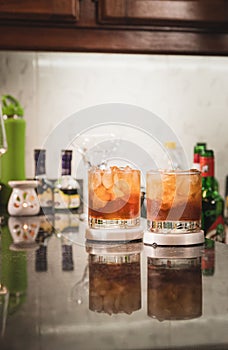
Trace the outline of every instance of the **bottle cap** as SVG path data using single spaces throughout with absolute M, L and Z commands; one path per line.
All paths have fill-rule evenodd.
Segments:
M 195 145 L 194 150 L 194 155 L 193 160 L 195 164 L 199 164 L 200 162 L 200 156 L 202 153 L 206 148 L 206 143 L 200 142 L 199 142 Z
M 3 95 L 2 98 L 2 114 L 7 116 L 10 117 L 16 116 L 23 117 L 24 113 L 24 111 L 22 107 L 17 99 L 10 95 Z
M 209 157 L 207 158 L 212 157 L 214 158 L 214 154 L 213 150 L 203 150 L 201 154 L 199 155 L 202 157 Z
M 194 154 L 201 154 L 205 149 L 206 151 L 206 143 L 197 143 L 194 148 Z
M 206 149 L 207 145 L 205 142 L 197 142 L 196 146 L 203 147 Z

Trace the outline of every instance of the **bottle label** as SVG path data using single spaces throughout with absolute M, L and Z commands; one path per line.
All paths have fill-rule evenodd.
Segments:
M 80 205 L 80 195 L 78 194 L 67 195 L 65 194 L 60 190 L 56 189 L 54 195 L 55 196 L 54 199 L 55 208 L 58 209 L 75 209 L 79 207 Z
M 54 191 L 54 205 L 56 209 L 65 209 L 66 207 L 66 205 L 65 207 L 63 201 L 60 190 L 56 188 Z
M 200 160 L 200 168 L 202 177 L 214 177 L 214 161 L 213 157 L 202 157 L 201 155 Z
M 70 200 L 69 208 L 78 208 L 80 205 L 80 198 L 79 194 L 77 194 L 69 196 L 71 197 Z

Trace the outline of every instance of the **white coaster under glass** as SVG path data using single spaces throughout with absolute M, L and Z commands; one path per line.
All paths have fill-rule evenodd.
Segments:
M 142 227 L 140 226 L 134 228 L 120 229 L 97 229 L 87 228 L 86 230 L 85 237 L 87 240 L 98 241 L 112 242 L 119 241 L 123 241 L 127 242 L 137 240 L 142 240 L 143 238 L 144 232 Z
M 202 230 L 197 232 L 177 233 L 156 233 L 149 231 L 145 231 L 144 234 L 143 240 L 144 244 L 152 245 L 165 246 L 181 246 L 192 245 L 203 244 L 205 239 L 204 237 L 204 233 Z

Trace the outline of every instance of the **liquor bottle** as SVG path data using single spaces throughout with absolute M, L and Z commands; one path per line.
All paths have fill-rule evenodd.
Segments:
M 206 151 L 206 143 L 202 142 L 198 142 L 194 147 L 194 149 L 193 164 L 192 168 L 198 170 L 200 170 L 200 155 L 205 149 Z
M 76 179 L 74 179 L 71 173 L 72 150 L 62 150 L 62 174 L 60 178 L 57 182 L 55 188 L 55 209 L 77 211 L 80 205 L 80 197 L 79 192 L 80 186 Z
M 215 187 L 214 174 L 214 154 L 212 150 L 205 150 L 200 157 L 200 167 L 202 178 L 202 228 L 204 231 L 205 237 L 224 242 L 225 238 L 224 215 L 224 200 L 220 195 Z
M 51 182 L 47 180 L 46 171 L 46 150 L 42 149 L 36 149 L 34 150 L 35 170 L 35 179 L 38 180 L 37 193 L 40 203 L 41 210 L 40 213 L 42 213 L 47 214 L 51 212 L 53 208 L 53 191 L 52 187 L 53 187 Z
M 200 157 L 202 153 L 206 150 L 207 144 L 204 142 L 199 142 L 195 145 L 194 150 L 193 166 L 191 166 L 195 169 L 200 170 Z M 213 181 L 214 183 L 213 185 L 215 190 L 219 191 L 219 185 L 218 180 L 214 177 Z

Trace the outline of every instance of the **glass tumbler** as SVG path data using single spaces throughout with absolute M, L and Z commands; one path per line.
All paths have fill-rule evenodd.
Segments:
M 88 177 L 89 216 L 89 226 L 92 228 L 132 228 L 140 225 L 140 220 L 140 171 L 133 169 L 128 166 L 122 168 L 115 166 L 105 169 L 101 169 L 98 167 L 94 167 L 89 170 Z
M 160 233 L 179 233 L 198 232 L 201 227 L 201 211 L 202 207 L 201 180 L 201 173 L 195 169 L 186 171 L 176 170 L 159 170 L 147 172 L 147 227 L 149 231 Z

